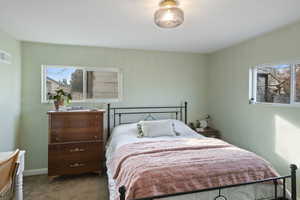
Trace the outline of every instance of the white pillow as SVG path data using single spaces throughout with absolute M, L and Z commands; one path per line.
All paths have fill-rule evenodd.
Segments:
M 142 121 L 138 123 L 141 125 L 141 126 L 144 138 L 145 137 L 150 137 L 169 136 L 176 136 L 176 134 L 174 131 L 173 124 L 172 120 L 157 120 L 153 121 Z

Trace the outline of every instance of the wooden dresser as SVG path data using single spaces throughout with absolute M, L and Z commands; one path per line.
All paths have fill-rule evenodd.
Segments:
M 49 133 L 48 156 L 48 176 L 52 176 L 84 173 L 89 172 L 102 172 L 104 164 L 104 151 L 103 128 L 103 120 L 104 110 L 100 110 L 96 111 L 72 111 L 62 112 L 50 111 L 48 112 L 49 122 Z

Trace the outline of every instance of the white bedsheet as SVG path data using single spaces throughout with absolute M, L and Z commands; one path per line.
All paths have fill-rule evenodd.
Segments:
M 118 126 L 114 128 L 110 139 L 107 144 L 106 149 L 106 158 L 108 163 L 112 159 L 118 148 L 126 144 L 138 142 L 150 141 L 173 140 L 181 138 L 185 138 L 189 137 L 194 138 L 205 138 L 205 137 L 195 132 L 187 126 L 182 122 L 174 119 L 175 131 L 181 135 L 172 137 L 171 136 L 167 136 L 152 138 L 147 137 L 139 138 L 137 136 L 137 123 L 122 125 Z M 274 194 L 274 188 L 272 184 L 254 184 L 256 185 L 251 185 L 232 188 L 224 189 L 220 193 L 227 197 L 227 200 L 245 200 L 268 199 L 272 199 Z M 208 192 L 197 193 L 191 194 L 178 196 L 174 197 L 164 198 L 164 200 L 214 200 L 217 195 L 218 195 L 219 191 L 210 191 Z M 115 192 L 117 190 L 114 179 L 112 178 L 111 169 L 108 168 L 107 170 L 109 190 L 110 196 L 110 200 L 115 200 Z M 282 194 L 282 190 L 278 188 L 279 194 Z

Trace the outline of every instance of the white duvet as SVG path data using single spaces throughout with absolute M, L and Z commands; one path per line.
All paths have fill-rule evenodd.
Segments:
M 137 123 L 122 125 L 118 126 L 113 129 L 112 134 L 107 144 L 106 149 L 106 159 L 108 163 L 113 157 L 116 152 L 117 154 L 117 149 L 123 145 L 131 143 L 140 142 L 150 141 L 173 140 L 181 138 L 205 138 L 205 137 L 195 132 L 182 122 L 174 119 L 174 127 L 176 132 L 179 133 L 179 136 L 169 136 L 155 137 L 151 138 L 149 137 L 137 138 Z M 266 199 L 270 199 L 274 198 L 274 188 L 272 184 L 254 184 L 256 185 L 251 185 L 232 188 L 225 189 L 221 191 L 221 194 L 227 197 L 227 200 L 251 200 Z M 164 198 L 164 200 L 215 200 L 215 197 L 219 195 L 219 191 L 211 191 L 205 192 L 191 194 L 172 197 Z M 116 188 L 114 179 L 112 178 L 111 169 L 108 168 L 107 170 L 110 200 L 115 200 L 115 192 L 119 189 Z M 278 188 L 280 195 L 282 192 L 282 190 Z

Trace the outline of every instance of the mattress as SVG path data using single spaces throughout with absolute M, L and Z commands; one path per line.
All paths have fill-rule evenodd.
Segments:
M 204 139 L 205 137 L 195 132 L 182 122 L 174 119 L 174 125 L 175 131 L 180 134 L 177 136 L 167 136 L 151 138 L 146 137 L 142 138 L 137 137 L 137 123 L 122 125 L 115 127 L 109 140 L 106 147 L 106 158 L 108 164 L 111 160 L 117 152 L 118 148 L 126 144 L 134 143 L 139 142 L 156 141 L 160 141 L 164 140 L 168 141 L 177 140 L 180 138 L 193 138 Z M 175 200 L 213 200 L 219 195 L 219 191 L 223 195 L 227 197 L 228 200 L 241 200 L 266 199 L 270 199 L 274 198 L 274 186 L 271 184 L 253 184 L 255 185 L 250 185 L 231 188 L 224 189 L 220 191 L 218 190 L 211 191 L 184 195 L 165 198 L 162 199 Z M 117 190 L 115 181 L 112 176 L 112 169 L 108 168 L 107 171 L 108 181 L 110 200 L 116 200 L 115 196 Z M 279 186 L 278 190 L 278 194 L 281 195 L 282 194 L 282 190 Z

